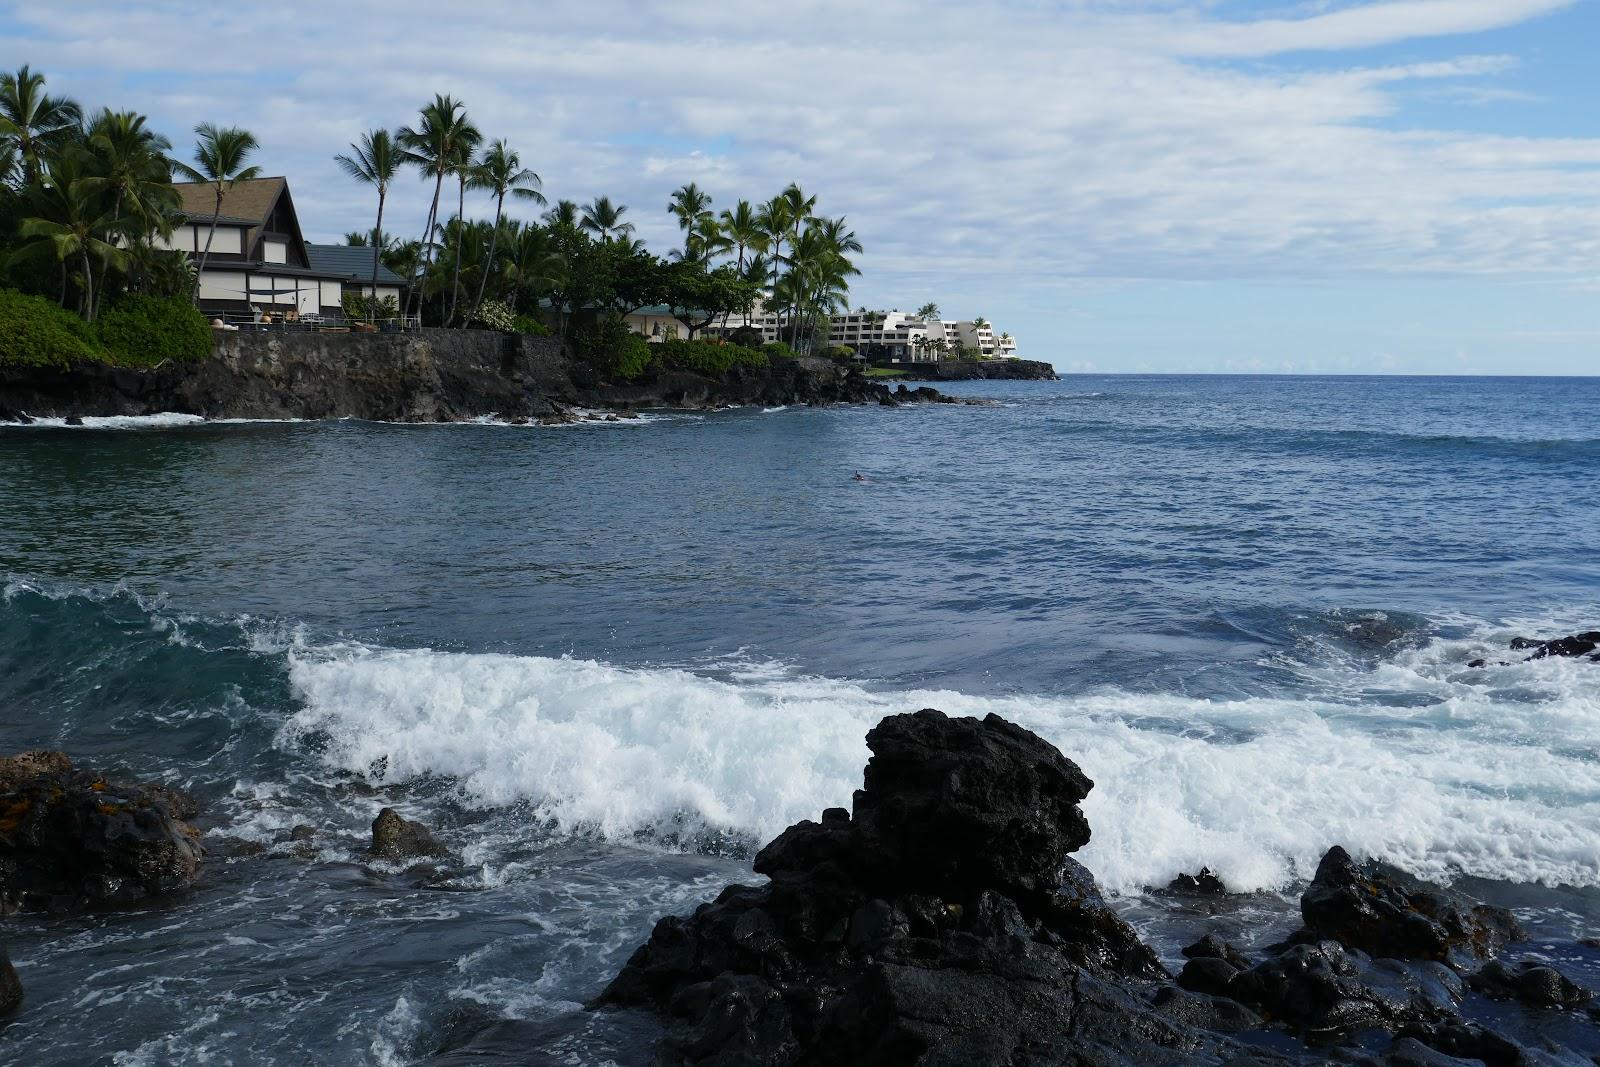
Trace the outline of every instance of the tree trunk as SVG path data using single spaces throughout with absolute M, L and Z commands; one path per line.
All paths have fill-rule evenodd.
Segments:
M 497 250 L 498 234 L 502 216 L 505 191 L 498 194 L 494 226 L 488 256 L 484 265 L 477 294 L 468 316 L 468 321 L 477 314 L 483 301 L 487 280 L 494 263 L 494 257 Z M 469 323 L 463 322 L 463 329 Z
M 447 325 L 454 322 L 458 308 L 460 289 L 460 272 L 463 248 L 464 220 L 464 196 L 466 179 L 464 171 L 459 177 L 458 214 L 456 219 L 455 234 L 456 245 L 449 316 Z
M 387 188 L 380 184 L 378 191 L 378 206 L 377 219 L 373 236 L 374 258 L 371 276 L 371 291 L 367 317 L 369 325 L 375 322 L 377 306 L 376 285 L 382 249 L 382 222 Z
M 432 236 L 436 224 L 438 203 L 441 194 L 444 172 L 441 168 L 436 174 L 436 183 L 423 240 L 424 261 L 419 277 L 413 278 L 411 283 L 414 293 L 408 295 L 406 309 L 407 317 L 410 313 L 412 295 L 417 297 L 417 316 L 420 322 L 423 284 L 432 265 Z
M 87 321 L 93 321 L 94 286 L 91 261 L 86 248 L 82 253 L 84 281 L 85 288 L 84 305 Z
M 214 213 L 208 234 L 208 238 L 200 259 L 197 272 L 194 295 L 194 302 L 198 306 L 202 278 L 212 244 L 224 196 L 223 191 L 219 185 L 216 190 L 216 200 Z M 249 295 L 248 290 L 245 294 L 247 305 L 249 302 Z

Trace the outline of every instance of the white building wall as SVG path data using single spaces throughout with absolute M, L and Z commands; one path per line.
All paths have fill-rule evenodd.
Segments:
M 199 296 L 201 300 L 236 301 L 245 299 L 243 291 L 245 274 L 236 272 L 217 271 L 208 269 L 201 274 L 199 281 Z
M 287 246 L 286 242 L 268 239 L 262 242 L 262 259 L 269 263 L 287 263 Z

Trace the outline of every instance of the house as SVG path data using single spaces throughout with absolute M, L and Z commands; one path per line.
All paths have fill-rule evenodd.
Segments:
M 236 182 L 225 192 L 218 217 L 214 187 L 208 183 L 175 183 L 185 219 L 165 246 L 188 251 L 197 263 L 205 255 L 205 268 L 199 279 L 199 306 L 204 315 L 240 318 L 257 312 L 342 317 L 343 296 L 370 286 L 373 250 L 309 244 L 305 242 L 286 178 L 272 177 Z M 380 269 L 378 296 L 399 295 L 404 280 Z

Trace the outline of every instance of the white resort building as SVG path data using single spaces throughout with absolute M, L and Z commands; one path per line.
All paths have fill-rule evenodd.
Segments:
M 174 232 L 167 247 L 185 250 L 198 263 L 210 239 L 210 249 L 199 283 L 199 302 L 203 315 L 237 319 L 272 314 L 301 318 L 342 318 L 344 294 L 370 292 L 375 248 L 309 244 L 304 240 L 285 177 L 273 177 L 235 182 L 225 195 L 212 233 L 213 214 L 217 209 L 214 187 L 206 183 L 175 183 L 186 219 Z M 404 280 L 379 264 L 377 297 L 400 301 Z
M 974 349 L 984 358 L 1016 358 L 1016 341 L 1009 333 L 996 334 L 991 324 L 982 319 L 958 321 L 923 319 L 905 312 L 857 310 L 832 317 L 828 343 L 850 347 L 859 355 L 873 361 L 893 363 L 932 363 L 951 358 L 963 347 Z M 788 339 L 778 315 L 759 310 L 750 323 L 761 330 L 765 342 Z

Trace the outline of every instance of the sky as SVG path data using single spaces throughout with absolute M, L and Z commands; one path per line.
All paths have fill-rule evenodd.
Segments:
M 716 208 L 768 198 L 796 180 L 827 215 L 845 215 L 864 243 L 851 305 L 907 311 L 934 300 L 947 318 L 985 317 L 1018 339 L 1019 353 L 1069 371 L 1476 374 L 1600 374 L 1600 35 L 1600 0 L 929 0 L 562 3 L 279 0 L 269 6 L 151 0 L 0 1 L 0 67 L 29 64 L 82 104 L 142 110 L 187 158 L 198 121 L 244 126 L 258 136 L 264 172 L 287 175 L 308 240 L 371 226 L 376 197 L 341 174 L 332 159 L 367 129 L 407 125 L 435 91 L 461 97 L 487 138 L 506 138 L 554 200 L 612 196 L 659 254 L 682 241 L 665 205 L 673 189 L 692 180 L 714 195 Z M 391 198 L 385 229 L 420 235 L 431 187 L 407 177 Z M 468 212 L 492 215 L 492 203 L 478 197 Z

